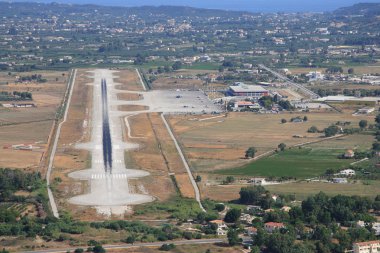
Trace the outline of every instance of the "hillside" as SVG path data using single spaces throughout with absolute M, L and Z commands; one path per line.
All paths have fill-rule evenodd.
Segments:
M 49 4 L 30 2 L 17 2 L 13 3 L 5 2 L 0 2 L 0 15 L 5 16 L 19 15 L 24 16 L 32 16 L 39 15 L 42 17 L 49 14 L 56 14 L 75 13 L 88 14 L 96 12 L 97 14 L 106 15 L 128 16 L 135 15 L 146 19 L 151 16 L 160 16 L 164 18 L 191 17 L 213 17 L 217 16 L 222 17 L 235 17 L 240 16 L 247 12 L 232 11 L 208 9 L 197 8 L 182 6 L 157 6 L 159 7 L 152 6 L 130 7 L 103 6 L 86 4 L 88 5 L 66 4 L 53 3 Z
M 352 6 L 340 8 L 333 13 L 336 15 L 356 15 L 375 16 L 380 15 L 380 3 L 360 3 Z

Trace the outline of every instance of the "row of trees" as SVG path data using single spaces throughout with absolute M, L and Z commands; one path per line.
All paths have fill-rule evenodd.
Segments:
M 31 74 L 33 75 L 21 76 L 18 78 L 18 82 L 30 82 L 35 81 L 41 83 L 43 83 L 47 81 L 47 79 L 43 78 L 41 74 Z
M 0 94 L 0 100 L 4 101 L 25 100 L 32 100 L 32 93 L 28 92 L 24 92 L 14 91 L 12 93 L 5 91 L 1 91 Z

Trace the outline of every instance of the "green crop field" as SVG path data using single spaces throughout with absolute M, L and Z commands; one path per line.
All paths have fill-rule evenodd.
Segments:
M 259 160 L 238 168 L 218 171 L 219 174 L 232 175 L 257 176 L 263 176 L 267 177 L 271 176 L 280 177 L 285 176 L 296 177 L 297 179 L 314 177 L 323 174 L 328 168 L 337 169 L 348 165 L 354 160 L 338 159 L 337 156 L 345 152 L 343 151 L 345 150 L 335 149 L 302 148 L 304 149 L 295 149 L 287 150 Z

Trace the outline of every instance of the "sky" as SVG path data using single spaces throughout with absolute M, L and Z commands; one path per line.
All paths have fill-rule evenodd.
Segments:
M 281 11 L 285 12 L 304 11 L 320 12 L 325 11 L 331 11 L 341 7 L 349 6 L 359 2 L 374 3 L 380 3 L 380 0 L 106 0 L 108 1 L 100 0 L 56 0 L 53 2 L 68 3 L 72 3 L 85 4 L 90 3 L 102 5 L 127 6 L 158 5 L 181 5 L 204 8 L 235 10 L 241 10 L 255 12 L 277 12 Z M 34 0 L 38 2 L 52 2 L 49 0 Z M 27 2 L 31 0 L 23 0 Z

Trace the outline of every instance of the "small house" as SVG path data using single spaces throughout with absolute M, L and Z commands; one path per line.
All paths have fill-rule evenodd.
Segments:
M 264 178 L 252 178 L 247 182 L 252 184 L 255 185 L 265 185 L 266 183 L 266 179 Z
M 350 169 L 346 169 L 339 172 L 340 175 L 349 176 L 355 176 L 356 173 L 355 170 Z
M 285 227 L 284 223 L 272 222 L 268 222 L 264 224 L 264 228 L 268 233 L 272 233 L 283 228 L 285 228 Z
M 216 224 L 217 226 L 216 234 L 219 235 L 225 235 L 227 234 L 227 230 L 228 228 L 226 224 L 225 224 L 223 220 L 213 220 L 208 223 L 212 224 Z
M 345 158 L 354 158 L 355 154 L 353 150 L 346 150 L 346 151 L 344 155 Z
M 253 227 L 249 227 L 245 228 L 245 231 L 248 236 L 252 236 L 257 235 L 257 230 L 258 232 L 257 228 Z

